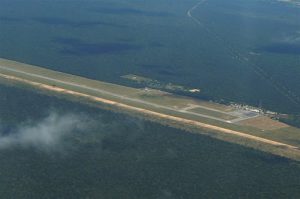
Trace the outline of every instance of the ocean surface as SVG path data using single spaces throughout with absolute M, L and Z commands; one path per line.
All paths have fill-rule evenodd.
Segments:
M 99 80 L 136 87 L 140 86 L 119 77 L 128 74 L 135 74 L 167 82 L 201 89 L 201 94 L 195 97 L 224 102 L 235 102 L 253 105 L 284 113 L 300 113 L 300 6 L 273 0 L 228 0 L 207 0 L 191 10 L 200 1 L 190 0 L 98 0 L 0 0 L 0 57 L 10 59 Z M 206 136 L 194 135 L 183 131 L 124 115 L 98 109 L 25 90 L 1 85 L 0 94 L 0 198 L 202 198 L 300 198 L 300 163 L 258 151 L 212 139 Z M 192 18 L 186 14 L 190 10 Z

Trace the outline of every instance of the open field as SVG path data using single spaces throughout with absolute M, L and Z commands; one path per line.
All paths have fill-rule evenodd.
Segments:
M 203 118 L 223 122 L 229 122 L 224 117 L 229 107 L 217 104 L 195 100 L 190 98 L 179 96 L 164 92 L 152 89 L 138 89 L 102 82 L 62 73 L 41 68 L 29 65 L 1 59 L 0 62 L 0 72 L 3 74 L 31 80 L 32 81 L 42 83 L 53 86 L 60 87 L 108 99 L 113 100 L 143 108 L 149 108 L 167 113 L 171 112 L 178 116 L 186 115 L 189 119 L 193 119 L 202 121 Z M 191 105 L 196 108 L 197 107 L 202 108 L 203 112 L 199 111 L 195 112 L 189 109 Z M 218 117 L 218 113 L 223 117 Z M 206 112 L 215 113 L 213 114 L 209 114 Z M 231 117 L 230 113 L 227 117 Z M 232 118 L 236 119 L 236 117 L 232 117 Z
M 131 88 L 113 84 L 97 81 L 49 70 L 34 66 L 20 63 L 8 60 L 0 59 L 0 73 L 1 78 L 11 81 L 19 82 L 33 86 L 37 88 L 80 98 L 97 102 L 130 112 L 138 113 L 146 118 L 148 117 L 163 121 L 174 127 L 183 126 L 195 129 L 206 129 L 213 132 L 212 135 L 217 138 L 230 136 L 231 142 L 236 136 L 237 140 L 242 139 L 245 144 L 247 140 L 250 142 L 255 142 L 266 145 L 272 148 L 268 151 L 289 157 L 289 151 L 295 156 L 300 156 L 298 149 L 300 142 L 296 141 L 300 136 L 298 137 L 299 129 L 293 128 L 293 132 L 289 126 L 288 126 L 273 120 L 262 117 L 258 115 L 239 110 L 234 110 L 230 107 L 209 102 L 204 102 L 189 98 L 175 95 L 157 90 L 139 89 Z M 281 132 L 281 135 L 288 131 L 293 140 L 289 140 L 285 139 L 281 136 L 272 136 L 273 132 Z M 255 123 L 249 121 L 254 118 Z M 261 128 L 261 122 L 265 124 Z M 280 153 L 274 151 L 280 150 Z M 268 124 L 271 128 L 267 128 Z M 238 121 L 237 123 L 232 121 Z
M 263 130 L 273 130 L 285 128 L 289 127 L 288 125 L 280 122 L 275 121 L 265 116 L 261 116 L 259 117 L 253 118 L 246 120 L 241 121 L 240 123 L 241 125 L 252 126 L 257 127 Z
M 196 107 L 192 109 L 188 109 L 192 112 L 205 114 L 215 116 L 213 117 L 217 117 L 228 121 L 235 119 L 239 118 L 238 117 L 228 114 L 212 110 L 207 109 L 200 107 Z

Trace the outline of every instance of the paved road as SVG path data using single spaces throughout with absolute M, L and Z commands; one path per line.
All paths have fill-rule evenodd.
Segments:
M 202 22 L 200 20 L 193 16 L 192 12 L 196 9 L 201 5 L 207 1 L 208 0 L 202 0 L 200 1 L 187 11 L 187 16 L 193 19 L 198 25 L 203 26 Z

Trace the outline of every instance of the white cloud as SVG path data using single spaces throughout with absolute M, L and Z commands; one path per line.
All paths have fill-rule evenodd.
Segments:
M 0 150 L 6 149 L 14 147 L 20 147 L 27 148 L 32 147 L 46 152 L 53 151 L 58 151 L 64 148 L 65 140 L 67 136 L 79 130 L 85 129 L 89 124 L 88 118 L 82 115 L 68 114 L 63 114 L 63 115 L 52 112 L 45 118 L 38 122 L 29 124 L 25 124 L 21 125 L 13 132 L 4 135 L 0 128 Z

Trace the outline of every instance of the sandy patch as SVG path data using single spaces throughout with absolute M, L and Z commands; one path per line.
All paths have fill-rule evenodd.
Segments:
M 237 124 L 239 124 L 254 127 L 258 128 L 262 130 L 274 130 L 289 127 L 288 125 L 278 121 L 272 119 L 265 116 L 260 116 L 262 117 L 257 117 L 245 120 L 242 121 Z

